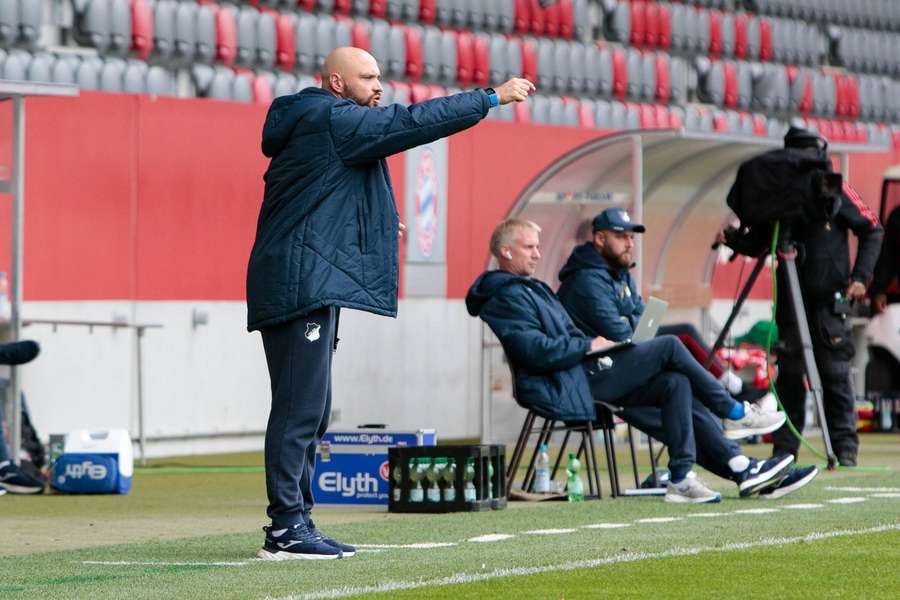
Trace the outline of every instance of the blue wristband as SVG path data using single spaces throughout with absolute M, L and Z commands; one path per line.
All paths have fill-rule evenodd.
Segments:
M 490 106 L 492 108 L 499 106 L 499 98 L 496 92 L 491 88 L 487 88 L 489 89 L 485 90 L 488 95 Z

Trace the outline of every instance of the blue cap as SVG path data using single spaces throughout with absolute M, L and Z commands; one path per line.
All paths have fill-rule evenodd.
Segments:
M 630 217 L 625 209 L 619 208 L 607 208 L 593 219 L 592 224 L 592 228 L 594 232 L 605 230 L 621 231 L 634 231 L 638 233 L 645 233 L 645 226 L 632 222 Z

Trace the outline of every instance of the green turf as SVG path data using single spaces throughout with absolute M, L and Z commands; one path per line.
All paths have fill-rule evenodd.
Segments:
M 727 496 L 721 505 L 696 507 L 674 506 L 655 498 L 605 500 L 572 505 L 566 503 L 516 504 L 503 511 L 432 516 L 387 514 L 382 511 L 317 509 L 318 518 L 334 536 L 356 544 L 393 544 L 452 541 L 456 546 L 430 549 L 387 549 L 340 561 L 265 563 L 250 560 L 262 541 L 263 487 L 260 473 L 214 471 L 147 475 L 137 478 L 134 493 L 127 497 L 0 497 L 0 553 L 0 598 L 230 598 L 301 597 L 310 592 L 348 587 L 358 590 L 391 582 L 427 581 L 462 574 L 491 573 L 497 569 L 556 566 L 583 560 L 606 559 L 637 553 L 661 553 L 676 548 L 715 548 L 724 544 L 900 524 L 900 499 L 825 489 L 837 486 L 900 488 L 900 472 L 844 471 L 824 473 L 808 487 L 779 501 L 739 500 L 733 485 L 715 481 Z M 895 566 L 900 536 L 896 532 L 834 539 L 804 544 L 606 565 L 585 570 L 498 579 L 472 584 L 410 590 L 405 597 L 511 597 L 524 585 L 533 598 L 596 597 L 591 582 L 621 595 L 677 596 L 671 589 L 704 581 L 713 597 L 748 596 L 738 573 L 749 556 L 774 567 L 769 585 L 791 581 L 791 570 L 776 563 L 789 562 L 802 572 L 803 584 L 785 588 L 799 597 L 829 597 L 828 589 L 859 591 L 850 580 L 834 573 L 854 573 L 867 582 L 896 582 L 896 574 L 881 575 L 879 564 Z M 864 464 L 898 464 L 900 436 L 869 436 L 864 442 Z M 201 461 L 204 467 L 253 466 L 249 460 L 218 457 Z M 465 541 L 487 533 L 514 534 L 515 539 L 485 544 Z M 525 534 L 526 529 L 575 528 L 575 533 L 542 536 Z M 82 561 L 114 561 L 205 564 L 96 565 Z M 866 497 L 860 504 L 837 505 L 826 501 L 842 496 Z M 613 522 L 631 525 L 621 529 L 584 529 L 584 525 Z M 786 504 L 821 502 L 823 507 L 812 510 L 788 510 Z M 667 516 L 681 519 L 671 523 L 635 523 L 640 518 Z M 733 514 L 737 509 L 780 508 L 773 514 Z M 728 512 L 720 518 L 688 517 L 697 512 Z M 622 572 L 628 586 L 609 583 L 609 578 Z M 164 469 L 198 463 L 169 461 Z M 59 550 L 35 553 L 31 546 Z M 242 563 L 234 566 L 214 566 L 213 562 Z M 101 529 L 105 535 L 91 537 L 92 529 Z

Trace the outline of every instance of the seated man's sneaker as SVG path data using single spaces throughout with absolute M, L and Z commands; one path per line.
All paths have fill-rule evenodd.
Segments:
M 818 473 L 817 467 L 813 466 L 808 466 L 804 467 L 793 467 L 780 483 L 765 488 L 760 491 L 760 498 L 769 499 L 778 499 L 804 486 L 814 479 Z
M 781 456 L 773 457 L 765 461 L 750 458 L 750 465 L 742 473 L 736 473 L 734 479 L 738 484 L 740 496 L 747 497 L 761 490 L 778 484 L 782 479 L 786 477 L 794 460 L 793 455 L 783 455 Z
M 0 487 L 11 493 L 18 494 L 41 494 L 44 490 L 44 483 L 21 470 L 18 466 L 9 461 L 0 462 Z
M 857 458 L 855 454 L 849 453 L 845 453 L 843 454 L 838 454 L 837 457 L 839 465 L 845 467 L 857 467 Z
M 763 412 L 758 405 L 743 402 L 745 412 L 744 417 L 736 420 L 728 419 L 723 419 L 724 434 L 727 439 L 734 440 L 740 439 L 754 435 L 760 435 L 777 430 L 784 424 L 786 417 L 785 412 Z
M 303 522 L 287 529 L 274 529 L 270 527 L 262 527 L 266 534 L 264 545 L 257 554 L 258 558 L 265 560 L 291 560 L 295 559 L 322 560 L 337 559 L 342 558 L 341 550 L 325 542 L 322 537 L 312 532 Z
M 717 503 L 721 501 L 721 495 L 717 492 L 711 490 L 705 486 L 692 471 L 682 481 L 676 484 L 670 481 L 667 485 L 665 497 L 665 502 L 680 503 Z
M 308 520 L 308 527 L 313 534 L 319 536 L 322 540 L 325 543 L 341 550 L 344 558 L 348 558 L 354 556 L 356 552 L 356 548 L 348 544 L 341 543 L 327 536 L 320 530 L 316 527 L 312 520 Z

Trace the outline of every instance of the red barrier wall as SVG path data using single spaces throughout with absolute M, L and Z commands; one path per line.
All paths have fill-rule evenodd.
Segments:
M 266 111 L 264 107 L 212 101 L 85 93 L 78 99 L 29 99 L 27 103 L 25 296 L 30 300 L 94 300 L 117 299 L 152 300 L 243 300 L 245 271 L 263 188 L 262 175 L 268 163 L 259 150 L 260 134 Z M 599 131 L 486 122 L 449 139 L 448 297 L 460 299 L 485 264 L 490 229 L 505 215 L 522 189 L 545 167 L 571 149 L 600 135 Z M 851 180 L 871 207 L 877 206 L 882 170 L 899 160 L 896 151 L 891 156 L 855 157 L 851 163 Z M 9 103 L 0 103 L 0 173 L 9 163 Z M 402 219 L 404 202 L 403 156 L 389 158 Z M 9 232 L 9 197 L 0 195 L 0 227 Z M 9 266 L 9 234 L 0 237 L 0 265 Z M 724 296 L 730 296 L 734 288 L 723 280 Z

